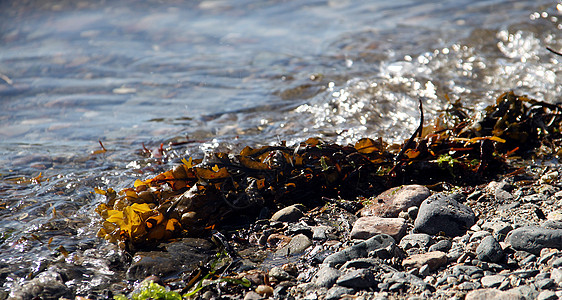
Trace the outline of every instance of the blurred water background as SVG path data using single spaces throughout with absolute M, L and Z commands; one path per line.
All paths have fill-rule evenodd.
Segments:
M 155 1 L 3 1 L 0 5 L 0 288 L 5 290 L 40 271 L 59 245 L 71 252 L 102 244 L 94 235 L 99 221 L 92 209 L 103 199 L 93 193 L 94 187 L 119 189 L 166 169 L 183 157 L 201 157 L 207 151 L 236 151 L 247 145 L 275 144 L 283 140 L 293 144 L 315 135 L 340 144 L 352 143 L 362 137 L 382 137 L 387 141 L 399 141 L 410 135 L 419 122 L 418 99 L 423 100 L 427 120 L 447 106 L 447 98 L 460 99 L 464 106 L 478 110 L 492 103 L 500 93 L 510 90 L 552 103 L 560 101 L 561 58 L 544 49 L 562 50 L 561 1 L 468 0 L 340 1 L 313 0 L 293 1 Z M 86 290 L 87 280 L 73 283 Z M 163 160 L 158 150 L 162 143 L 166 154 Z M 108 152 L 95 153 L 101 149 L 100 140 Z

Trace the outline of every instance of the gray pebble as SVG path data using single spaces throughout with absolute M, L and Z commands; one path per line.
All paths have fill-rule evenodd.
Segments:
M 480 279 L 481 283 L 484 288 L 495 288 L 500 286 L 502 282 L 506 279 L 506 277 L 502 275 L 492 275 L 490 276 L 485 276 Z
M 343 295 L 353 295 L 354 293 L 354 289 L 340 286 L 334 286 L 328 290 L 325 296 L 325 300 L 334 300 L 341 299 Z
M 329 288 L 333 286 L 336 282 L 339 277 L 340 277 L 341 273 L 339 270 L 326 265 L 323 265 L 318 271 L 314 277 L 313 276 L 312 283 L 315 285 L 321 287 L 325 287 Z
M 407 250 L 411 248 L 420 248 L 425 250 L 432 240 L 430 235 L 423 233 L 415 233 L 413 234 L 409 234 L 403 237 L 400 241 L 399 246 L 405 250 Z
M 523 250 L 538 255 L 543 248 L 551 248 L 562 249 L 562 229 L 550 229 L 534 226 L 527 226 L 512 230 L 506 238 L 506 241 L 510 243 L 513 248 L 517 250 Z
M 393 238 L 390 236 L 385 234 L 381 234 L 372 237 L 367 240 L 332 254 L 325 258 L 323 262 L 324 264 L 328 264 L 332 266 L 340 265 L 350 260 L 358 258 L 367 257 L 368 253 L 381 248 L 385 248 L 395 243 Z
M 499 242 L 497 242 L 495 238 L 491 236 L 486 236 L 482 241 L 478 247 L 477 246 L 476 253 L 479 260 L 490 262 L 496 262 L 500 261 L 503 257 L 504 253 Z
M 377 282 L 374 277 L 373 272 L 369 269 L 361 269 L 357 270 L 354 270 L 341 276 L 337 280 L 337 285 L 352 288 L 363 289 L 377 286 Z
M 555 300 L 559 299 L 555 292 L 548 290 L 544 290 L 546 291 L 543 291 L 538 295 L 536 299 L 539 300 Z
M 447 252 L 451 249 L 452 245 L 452 242 L 449 240 L 444 239 L 446 240 L 441 240 L 434 244 L 429 247 L 428 252 L 437 251 Z
M 464 195 L 458 194 L 452 194 L 438 193 L 424 200 L 420 206 L 417 218 L 414 223 L 414 227 L 417 231 L 433 235 L 443 232 L 447 236 L 453 237 L 463 235 L 469 227 L 475 224 L 475 213 L 468 207 L 458 202 L 463 199 Z
M 295 222 L 299 220 L 300 218 L 304 217 L 304 213 L 299 209 L 299 205 L 292 205 L 287 207 L 286 207 L 276 212 L 271 218 L 272 221 L 287 222 Z
M 310 246 L 312 245 L 312 241 L 306 235 L 302 234 L 297 234 L 299 235 L 294 236 L 288 244 L 284 247 L 278 250 L 277 249 L 276 255 L 283 256 L 287 256 L 301 253 L 305 250 Z
M 535 282 L 535 285 L 539 290 L 543 290 L 548 289 L 554 286 L 555 285 L 555 281 L 553 279 L 549 278 L 544 278 L 546 279 L 542 279 Z

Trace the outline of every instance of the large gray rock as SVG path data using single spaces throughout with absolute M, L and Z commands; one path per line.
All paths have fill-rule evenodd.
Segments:
M 551 248 L 562 249 L 562 229 L 551 229 L 535 226 L 527 226 L 511 230 L 506 238 L 506 241 L 511 244 L 514 249 L 519 250 L 523 250 L 538 255 L 543 248 Z
M 491 236 L 486 236 L 481 242 L 478 246 L 476 250 L 476 254 L 478 258 L 483 261 L 492 262 L 498 262 L 504 257 L 504 253 L 500 244 L 495 238 Z
M 360 216 L 397 217 L 400 212 L 407 211 L 409 207 L 419 206 L 422 201 L 431 195 L 431 193 L 427 187 L 419 185 L 404 185 L 390 189 L 377 196 L 371 203 L 359 211 Z
M 431 196 L 422 202 L 416 219 L 414 225 L 417 231 L 433 235 L 443 232 L 447 236 L 453 237 L 463 235 L 475 222 L 475 214 L 470 208 L 458 202 L 465 196 L 458 194 L 449 194 L 441 193 Z

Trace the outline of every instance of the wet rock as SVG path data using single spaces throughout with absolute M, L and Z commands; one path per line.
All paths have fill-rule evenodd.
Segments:
M 337 269 L 331 267 L 327 265 L 323 265 L 318 271 L 313 278 L 311 282 L 316 286 L 329 288 L 333 286 L 341 275 L 341 272 Z
M 367 217 L 362 217 L 358 219 L 354 224 L 351 233 L 351 238 L 358 239 L 367 239 L 373 236 L 380 234 L 387 234 L 391 236 L 396 240 L 400 240 L 405 233 L 407 228 L 406 220 L 402 218 L 384 218 L 373 216 Z
M 287 222 L 295 222 L 299 220 L 300 218 L 304 217 L 304 214 L 301 209 L 299 209 L 300 205 L 291 205 L 280 210 L 273 214 L 271 218 L 272 221 Z
M 506 276 L 500 275 L 488 275 L 490 276 L 485 276 L 480 279 L 481 285 L 485 288 L 496 288 L 500 286 L 502 282 L 506 279 Z
M 446 253 L 438 251 L 431 252 L 420 254 L 416 254 L 411 256 L 404 260 L 403 259 L 402 265 L 407 268 L 412 267 L 420 268 L 424 265 L 428 265 L 430 270 L 435 270 L 442 266 L 446 265 L 448 260 Z
M 359 211 L 360 216 L 398 217 L 400 212 L 406 212 L 411 207 L 419 206 L 422 201 L 431 195 L 431 193 L 428 188 L 420 185 L 404 185 L 387 190 L 374 199 L 372 204 L 368 205 Z
M 328 264 L 332 266 L 340 265 L 350 260 L 363 257 L 367 257 L 369 253 L 378 249 L 385 248 L 394 244 L 395 244 L 395 240 L 390 236 L 385 234 L 381 234 L 372 237 L 364 241 L 352 246 L 345 249 L 332 254 L 325 258 L 323 262 L 324 264 Z
M 415 230 L 425 233 L 433 235 L 443 232 L 447 236 L 453 237 L 463 235 L 475 222 L 475 214 L 470 208 L 460 203 L 464 196 L 460 194 L 447 194 L 442 193 L 431 196 L 422 202 L 416 219 L 414 223 Z
M 497 242 L 495 238 L 491 236 L 488 236 L 483 239 L 479 245 L 476 250 L 476 254 L 478 258 L 483 261 L 492 262 L 498 262 L 503 258 L 504 254 L 501 245 Z
M 523 300 L 526 299 L 517 292 L 509 291 L 503 291 L 496 289 L 491 289 L 480 289 L 471 291 L 466 295 L 465 300 Z
M 325 300 L 337 300 L 342 298 L 342 296 L 347 295 L 353 295 L 354 293 L 354 289 L 340 286 L 334 286 L 328 290 L 325 296 Z
M 211 254 L 211 250 L 214 246 L 208 241 L 203 239 L 188 238 L 165 244 L 166 252 L 161 251 L 137 252 L 133 258 L 133 262 L 127 271 L 127 279 L 132 280 L 141 280 L 151 275 L 155 275 L 160 277 L 164 277 L 183 272 L 189 272 L 201 262 L 207 260 Z
M 8 299 L 58 299 L 62 297 L 72 297 L 72 291 L 66 286 L 62 277 L 56 270 L 49 270 L 38 274 L 35 278 L 20 286 L 13 287 Z
M 302 234 L 298 234 L 290 240 L 290 241 L 287 245 L 280 249 L 276 252 L 276 255 L 280 255 L 285 256 L 297 254 L 304 252 L 308 247 L 312 245 L 312 241 L 306 235 Z
M 427 247 L 431 242 L 431 236 L 427 234 L 421 233 L 415 233 L 413 234 L 409 234 L 403 237 L 400 241 L 399 245 L 402 249 L 407 250 L 411 248 L 415 248 L 426 249 Z
M 279 267 L 272 267 L 268 274 L 270 278 L 273 278 L 278 281 L 283 281 L 291 279 L 291 276 L 285 271 Z
M 510 243 L 513 248 L 519 250 L 523 250 L 535 254 L 539 254 L 542 249 L 547 248 L 551 248 L 562 249 L 562 229 L 550 229 L 534 226 L 527 226 L 512 230 L 506 238 L 506 241 Z
M 379 283 L 375 280 L 373 272 L 369 269 L 359 269 L 351 271 L 350 272 L 340 276 L 337 280 L 337 285 L 350 288 L 362 289 L 374 287 Z
M 429 247 L 428 252 L 437 251 L 447 252 L 451 249 L 452 245 L 452 242 L 449 240 L 441 240 L 434 244 Z

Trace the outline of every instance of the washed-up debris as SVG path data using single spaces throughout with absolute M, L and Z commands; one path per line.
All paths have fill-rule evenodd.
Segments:
M 478 183 L 498 175 L 515 171 L 506 163 L 508 158 L 538 154 L 544 157 L 556 157 L 562 153 L 561 142 L 562 106 L 538 101 L 508 92 L 498 97 L 495 104 L 474 115 L 457 101 L 444 110 L 433 123 L 424 127 L 422 114 L 419 127 L 408 141 L 402 144 L 387 144 L 381 139 L 364 138 L 351 145 L 344 146 L 325 142 L 318 138 L 311 138 L 295 146 L 279 145 L 256 148 L 246 147 L 237 154 L 216 152 L 203 159 L 183 159 L 181 165 L 143 181 L 137 180 L 132 187 L 116 192 L 112 189 L 96 191 L 106 196 L 107 201 L 97 207 L 97 211 L 104 219 L 98 235 L 125 248 L 134 249 L 176 237 L 203 235 L 224 224 L 234 216 L 244 215 L 257 216 L 263 207 L 282 207 L 299 202 L 312 207 L 322 204 L 324 199 L 342 199 L 351 200 L 376 195 L 391 187 L 409 183 L 429 185 L 444 181 L 460 185 Z

